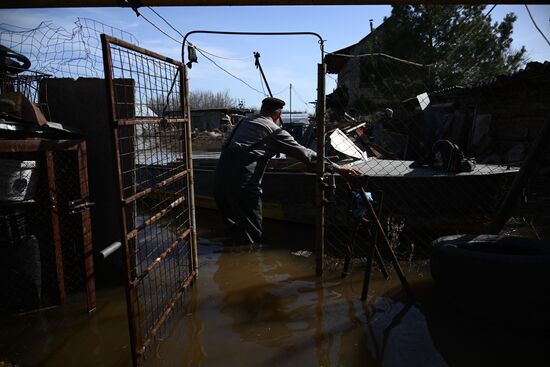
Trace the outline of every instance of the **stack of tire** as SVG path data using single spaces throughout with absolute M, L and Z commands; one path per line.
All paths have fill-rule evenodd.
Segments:
M 550 288 L 550 241 L 546 241 L 514 236 L 484 235 L 454 235 L 439 238 L 433 242 L 433 252 L 431 258 L 431 273 L 441 293 L 455 305 L 479 315 L 499 318 L 504 317 L 511 319 L 518 318 L 531 324 L 537 321 L 546 322 L 550 320 L 547 309 L 546 297 Z

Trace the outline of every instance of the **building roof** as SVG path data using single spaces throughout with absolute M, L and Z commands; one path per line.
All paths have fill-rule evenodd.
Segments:
M 537 83 L 548 83 L 550 80 L 550 61 L 545 61 L 544 63 L 536 62 L 528 62 L 524 69 L 515 72 L 511 74 L 500 75 L 484 80 L 477 84 L 465 87 L 456 86 L 428 93 L 432 96 L 446 96 L 458 94 L 472 93 L 472 92 L 484 90 L 488 88 L 506 88 L 510 87 L 510 84 L 524 83 L 528 84 Z

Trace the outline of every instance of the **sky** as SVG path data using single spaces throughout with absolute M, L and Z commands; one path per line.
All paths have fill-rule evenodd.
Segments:
M 260 61 L 274 95 L 289 102 L 289 87 L 292 83 L 292 110 L 313 112 L 313 106 L 307 102 L 316 100 L 317 76 L 317 65 L 321 59 L 320 47 L 317 38 L 310 36 L 237 36 L 193 34 L 188 40 L 202 49 L 222 58 L 212 57 L 214 61 L 251 86 L 248 86 L 221 70 L 199 54 L 199 64 L 194 64 L 189 73 L 189 83 L 191 90 L 228 91 L 231 97 L 243 101 L 246 107 L 258 107 L 264 95 L 259 72 L 254 65 L 253 51 L 261 53 Z M 193 30 L 213 30 L 255 32 L 317 32 L 325 39 L 325 51 L 330 52 L 352 45 L 370 32 L 369 20 L 372 19 L 375 27 L 381 24 L 385 16 L 390 16 L 391 7 L 387 5 L 364 5 L 360 6 L 288 6 L 240 7 L 159 7 L 154 9 L 183 34 Z M 26 28 L 36 27 L 41 21 L 51 21 L 55 25 L 72 30 L 77 17 L 90 18 L 130 33 L 138 40 L 140 46 L 175 59 L 181 59 L 181 46 L 158 31 L 128 8 L 54 8 L 48 9 L 0 9 L 0 22 Z M 514 26 L 513 49 L 519 49 L 523 44 L 527 49 L 527 55 L 530 61 L 550 61 L 550 47 L 534 27 L 523 5 L 498 5 L 491 14 L 493 22 L 502 20 L 506 13 L 513 12 L 519 17 Z M 531 12 L 542 31 L 550 40 L 550 5 L 529 5 Z M 181 38 L 149 9 L 141 8 L 140 12 L 175 38 Z M 328 94 L 335 88 L 335 75 L 326 78 Z

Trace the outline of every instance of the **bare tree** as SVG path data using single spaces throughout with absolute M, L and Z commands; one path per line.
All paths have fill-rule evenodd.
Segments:
M 190 91 L 190 101 L 189 101 L 191 109 L 197 109 L 220 108 L 232 108 L 236 107 L 238 103 L 237 99 L 231 97 L 228 90 L 218 92 L 214 92 L 207 90 L 196 90 L 194 91 Z

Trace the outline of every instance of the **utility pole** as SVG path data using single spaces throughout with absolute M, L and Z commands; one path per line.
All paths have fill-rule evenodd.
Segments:
M 289 103 L 290 115 L 289 114 L 290 123 L 292 123 L 292 84 L 290 83 L 289 99 Z
M 273 97 L 273 95 L 266 78 L 262 68 L 259 60 L 260 56 L 260 53 L 258 52 L 253 52 L 253 54 L 255 58 L 255 65 L 260 71 L 261 75 L 268 90 L 270 98 L 271 97 Z

